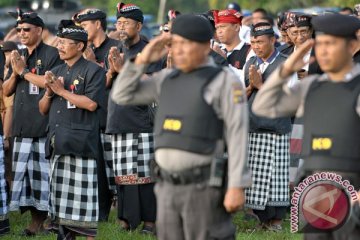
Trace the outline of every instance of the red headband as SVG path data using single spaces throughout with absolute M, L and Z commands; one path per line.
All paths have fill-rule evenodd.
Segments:
M 241 25 L 241 22 L 243 17 L 240 12 L 237 11 L 232 9 L 225 9 L 227 10 L 222 10 L 220 11 L 214 10 L 214 16 L 215 26 L 216 24 L 225 23 L 230 23 L 237 24 L 237 23 Z

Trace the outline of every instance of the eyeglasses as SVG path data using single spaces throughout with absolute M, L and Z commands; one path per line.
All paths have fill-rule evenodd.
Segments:
M 23 28 L 17 27 L 16 30 L 19 34 L 22 30 L 25 32 L 31 32 L 29 31 L 33 28 L 29 27 L 25 27 Z
M 67 46 L 73 44 L 78 44 L 75 42 L 70 42 L 60 41 L 60 39 L 57 43 L 57 45 Z
M 308 35 L 310 31 L 308 30 L 300 30 L 302 31 L 297 31 L 293 32 L 289 31 L 290 35 L 294 37 L 296 37 L 300 35 L 303 36 L 303 37 Z
M 123 26 L 124 28 L 128 28 L 134 25 L 135 24 L 127 21 L 123 21 L 125 22 L 117 22 L 113 25 L 116 27 L 118 26 L 119 27 Z

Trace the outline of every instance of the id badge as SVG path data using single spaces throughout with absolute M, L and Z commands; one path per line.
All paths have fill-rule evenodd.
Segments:
M 39 87 L 32 83 L 30 83 L 29 86 L 29 94 L 34 95 L 38 95 L 39 93 Z
M 69 101 L 67 101 L 67 109 L 74 109 L 77 107 Z

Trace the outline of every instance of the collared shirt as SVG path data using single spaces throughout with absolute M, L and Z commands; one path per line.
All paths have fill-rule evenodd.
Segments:
M 99 47 L 95 47 L 93 44 L 91 45 L 90 46 L 93 51 L 95 55 L 96 61 L 98 63 L 102 66 L 105 67 L 106 65 L 108 53 L 111 47 L 119 45 L 120 41 L 110 38 L 107 35 L 105 39 L 102 43 L 101 43 Z
M 12 132 L 13 136 L 22 137 L 42 137 L 46 136 L 46 130 L 49 118 L 40 114 L 38 104 L 44 93 L 46 90 L 35 86 L 28 81 L 17 77 L 16 82 L 17 80 L 16 90 L 14 100 L 13 125 Z M 40 42 L 40 43 L 33 51 L 30 56 L 26 48 L 19 51 L 26 61 L 27 67 L 31 72 L 40 75 L 44 75 L 45 72 L 62 63 L 59 57 L 58 50 L 53 47 Z M 10 73 L 13 70 L 9 70 Z
M 266 61 L 263 61 L 261 58 L 257 57 L 256 58 L 257 64 L 262 74 L 263 73 L 264 73 L 266 69 L 269 65 L 269 64 L 273 63 L 273 62 L 279 54 L 279 51 L 275 49 L 275 50 L 271 55 Z
M 145 133 L 152 132 L 153 128 L 151 120 L 149 117 L 149 112 L 148 105 L 126 106 L 116 104 L 111 98 L 109 98 L 108 105 L 108 111 L 107 120 L 106 133 L 110 134 L 129 133 Z M 128 48 L 121 48 L 120 51 L 124 53 L 124 59 L 126 60 L 134 58 L 138 53 L 140 53 L 147 43 L 148 42 L 142 39 L 140 41 L 133 45 Z M 161 61 L 157 62 L 157 63 L 149 65 L 146 70 L 145 74 L 151 74 L 162 69 Z M 114 82 L 121 81 L 125 81 L 117 76 Z
M 49 138 L 55 134 L 55 147 L 57 142 L 69 141 L 69 144 L 60 147 L 65 151 L 72 148 L 78 149 L 78 152 L 71 152 L 69 153 L 82 156 L 86 156 L 87 152 L 80 152 L 83 151 L 82 146 L 89 142 L 92 147 L 96 149 L 98 148 L 98 142 L 90 142 L 95 139 L 79 139 L 83 136 L 87 136 L 85 133 L 91 133 L 95 136 L 99 135 L 99 117 L 97 111 L 92 112 L 85 109 L 77 108 L 69 108 L 69 104 L 67 100 L 57 95 L 55 95 L 52 100 L 49 115 Z M 78 95 L 84 95 L 98 104 L 98 109 L 104 97 L 105 91 L 105 71 L 99 66 L 92 62 L 88 61 L 82 57 L 71 67 L 65 64 L 58 66 L 51 70 L 55 76 L 62 76 L 64 79 L 64 88 Z M 78 143 L 72 139 L 78 139 Z M 62 130 L 57 132 L 57 129 L 61 129 Z M 56 153 L 57 149 L 55 149 L 55 155 Z
M 248 115 L 245 90 L 236 77 L 233 72 L 228 69 L 223 69 L 206 87 L 203 93 L 204 99 L 208 104 L 212 106 L 219 119 L 224 120 L 224 134 L 228 147 L 229 158 L 228 163 L 228 187 L 245 187 L 250 185 L 251 181 L 250 173 L 246 167 L 247 155 Z M 111 96 L 118 104 L 146 104 L 159 100 L 162 82 L 174 69 L 164 69 L 144 81 L 140 80 L 147 66 L 145 65 L 136 65 L 128 60 L 124 65 L 124 69 L 118 77 L 122 81 L 116 81 Z M 214 158 L 215 153 L 208 155 L 198 154 L 177 149 L 169 148 L 162 148 L 155 151 L 156 160 L 160 167 L 170 172 L 190 169 L 197 166 L 208 165 Z M 198 67 L 209 66 L 216 66 L 213 60 L 210 58 L 205 64 Z
M 248 45 L 250 47 L 248 51 L 245 54 L 245 59 L 239 59 L 238 57 L 234 58 L 233 58 L 232 54 L 237 54 L 241 51 L 244 51 L 243 47 L 244 48 L 246 43 L 243 41 L 241 41 L 235 48 L 230 51 L 226 51 L 227 59 L 229 64 L 229 68 L 233 71 L 243 85 L 244 86 L 245 86 L 244 77 L 243 67 L 248 60 L 253 56 L 255 55 L 254 51 L 250 48 L 252 47 Z
M 95 54 L 96 62 L 100 64 L 105 70 L 105 71 L 108 70 L 108 61 L 107 59 L 110 48 L 114 46 L 118 46 L 120 43 L 120 41 L 110 38 L 107 35 L 105 39 L 97 48 L 93 45 L 90 46 Z M 101 129 L 105 131 L 107 118 L 107 113 L 108 101 L 110 90 L 109 88 L 106 88 L 105 92 L 105 96 L 102 104 L 100 104 L 99 114 L 100 116 L 100 121 Z

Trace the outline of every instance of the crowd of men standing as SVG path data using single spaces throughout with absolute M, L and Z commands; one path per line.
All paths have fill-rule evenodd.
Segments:
M 353 63 L 359 60 L 360 45 L 358 40 L 360 21 L 356 16 L 348 16 L 332 13 L 318 17 L 289 11 L 278 16 L 276 28 L 264 9 L 255 9 L 250 27 L 245 26 L 240 7 L 235 3 L 229 4 L 227 9 L 195 14 L 184 14 L 171 10 L 159 36 L 150 41 L 140 34 L 144 18 L 141 9 L 133 4 L 119 3 L 116 7 L 116 30 L 111 39 L 107 33 L 106 13 L 98 9 L 88 8 L 59 23 L 56 39 L 47 44 L 43 38 L 45 23 L 37 13 L 19 10 L 10 13 L 16 20 L 17 43 L 4 41 L 0 58 L 4 66 L 2 86 L 5 106 L 0 144 L 0 236 L 10 232 L 8 211 L 31 212 L 31 221 L 21 234 L 25 236 L 34 236 L 45 231 L 55 231 L 60 239 L 74 239 L 79 235 L 91 239 L 95 239 L 99 221 L 106 221 L 115 198 L 120 229 L 131 231 L 141 225 L 143 234 L 156 234 L 159 239 L 234 239 L 236 230 L 231 220 L 231 214 L 246 206 L 244 221 L 254 219 L 259 222 L 257 228 L 281 233 L 290 201 L 290 182 L 295 181 L 290 173 L 291 153 L 300 151 L 297 142 L 289 140 L 304 126 L 303 158 L 312 160 L 313 164 L 306 160 L 298 174 L 298 179 L 313 171 L 325 170 L 338 171 L 351 180 L 355 188 L 359 188 L 358 164 L 354 163 L 360 154 L 337 142 L 341 140 L 355 142 L 358 147 L 360 104 L 359 66 Z M 340 104 L 353 104 L 354 108 L 342 108 L 341 114 L 349 116 L 347 129 L 341 132 L 335 127 L 341 120 L 329 120 L 332 130 L 317 120 L 320 107 L 324 107 L 327 115 L 336 114 L 331 108 L 325 108 L 319 96 L 331 96 L 346 95 Z M 334 142 L 334 151 L 318 153 L 308 147 L 314 137 L 327 136 Z M 343 80 L 353 91 L 349 94 L 331 83 Z M 310 239 L 333 237 L 330 232 L 326 235 L 305 235 Z M 360 228 L 355 224 L 354 229 L 336 233 L 350 235 Z M 339 155 L 349 167 L 339 169 Z M 327 22 L 333 23 L 334 28 L 328 27 Z M 333 163 L 324 166 L 326 159 Z M 328 57 L 327 49 L 334 50 Z

